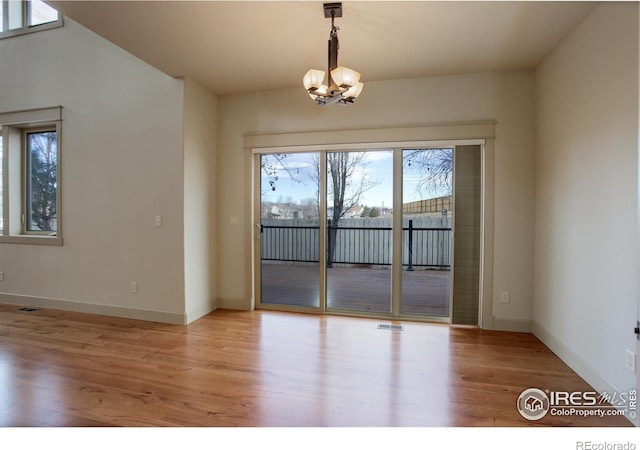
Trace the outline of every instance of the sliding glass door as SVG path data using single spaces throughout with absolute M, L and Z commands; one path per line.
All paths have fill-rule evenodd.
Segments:
M 318 194 L 319 153 L 260 154 L 260 203 L 259 242 L 261 291 L 259 300 L 266 305 L 283 305 L 297 307 L 320 308 L 320 273 L 319 269 L 320 237 Z
M 327 296 L 327 309 L 389 314 L 391 310 L 392 256 L 393 152 L 389 150 L 377 151 L 328 152 L 326 156 L 327 174 L 327 270 L 326 274 Z
M 260 173 L 256 231 L 256 253 L 259 257 L 256 267 L 257 306 L 289 310 L 306 310 L 394 317 L 430 318 L 434 320 L 470 324 L 478 324 L 480 279 L 481 175 L 482 148 L 479 144 L 385 149 L 328 150 L 256 155 L 256 168 Z
M 402 315 L 421 315 L 443 317 L 449 317 L 450 312 L 452 251 L 453 177 L 453 148 L 431 148 L 427 149 L 402 149 L 402 204 L 403 250 L 402 289 L 401 311 Z

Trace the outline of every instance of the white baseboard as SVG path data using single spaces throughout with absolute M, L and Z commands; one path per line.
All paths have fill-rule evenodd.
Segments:
M 39 297 L 10 294 L 0 294 L 0 303 L 5 304 L 11 304 L 36 308 L 46 308 L 85 313 L 149 321 L 180 325 L 187 324 L 187 318 L 185 314 L 160 311 L 136 309 L 123 307 L 79 302 L 67 300 Z
M 249 311 L 253 309 L 251 303 L 251 299 L 236 298 L 232 299 L 226 298 L 217 298 L 217 304 L 218 308 L 225 309 L 229 309 L 242 310 Z
M 217 307 L 214 301 L 209 302 L 204 304 L 199 305 L 194 308 L 189 308 L 186 315 L 186 324 L 191 323 L 217 309 Z
M 563 343 L 554 335 L 535 321 L 532 321 L 531 327 L 534 335 L 539 339 L 556 355 L 599 393 L 608 392 L 606 393 L 619 392 L 623 391 L 608 381 L 592 366 L 576 353 Z M 632 421 L 627 417 L 628 420 L 636 426 L 639 426 L 638 420 Z
M 493 317 L 493 330 L 504 331 L 531 333 L 532 331 L 532 320 L 522 320 L 502 319 Z

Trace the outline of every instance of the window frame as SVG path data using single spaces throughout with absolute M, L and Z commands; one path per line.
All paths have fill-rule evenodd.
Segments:
M 62 136 L 61 131 L 62 125 L 62 107 L 54 107 L 25 111 L 0 113 L 0 128 L 3 138 L 3 180 L 3 199 L 2 204 L 3 228 L 0 232 L 0 243 L 12 243 L 54 245 L 62 245 L 62 189 L 61 176 Z M 56 131 L 56 231 L 30 231 L 26 229 L 28 212 L 27 199 L 27 184 L 30 179 L 27 164 L 27 134 L 45 131 Z
M 20 1 L 22 8 L 22 26 L 14 29 L 8 29 L 9 19 L 9 5 L 8 0 L 0 0 L 0 8 L 2 8 L 2 31 L 0 31 L 0 39 L 12 37 L 36 32 L 53 29 L 64 26 L 63 16 L 58 10 L 58 19 L 55 21 L 35 25 L 31 25 L 31 0 L 11 0 L 14 1 Z
M 59 197 L 58 192 L 59 185 L 58 172 L 59 164 L 58 159 L 58 140 L 59 134 L 56 126 L 45 125 L 41 127 L 27 127 L 22 129 L 22 180 L 21 184 L 22 190 L 22 199 L 23 207 L 21 220 L 22 224 L 21 235 L 50 236 L 57 236 L 57 217 Z M 28 138 L 29 134 L 45 133 L 48 132 L 56 132 L 56 231 L 38 230 L 30 230 L 28 226 L 31 222 L 30 215 L 31 209 L 30 204 L 30 194 L 32 190 L 31 162 L 30 149 Z

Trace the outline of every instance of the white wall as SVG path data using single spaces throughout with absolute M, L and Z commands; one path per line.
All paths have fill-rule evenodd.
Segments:
M 217 98 L 193 81 L 186 79 L 184 94 L 184 241 L 185 263 L 185 292 L 187 323 L 192 321 L 216 308 L 215 280 L 216 274 L 215 260 L 213 256 L 215 249 L 214 237 L 216 233 L 214 219 L 216 215 L 215 188 L 215 164 L 217 133 Z
M 220 97 L 218 200 L 219 280 L 218 293 L 222 306 L 247 308 L 251 298 L 250 272 L 251 218 L 247 201 L 250 197 L 250 157 L 244 149 L 244 134 L 258 133 L 377 128 L 449 122 L 493 119 L 497 121 L 495 147 L 495 225 L 493 310 L 498 326 L 513 326 L 514 321 L 527 330 L 532 317 L 533 265 L 533 215 L 534 207 L 533 165 L 534 75 L 528 72 L 467 75 L 378 82 L 368 82 L 364 73 L 365 89 L 354 105 L 317 108 L 303 88 Z M 511 304 L 499 303 L 501 290 L 511 291 Z M 229 222 L 232 215 L 239 215 L 240 223 L 236 226 Z
M 184 319 L 183 230 L 183 138 L 182 134 L 183 82 L 165 75 L 66 18 L 63 28 L 0 40 L 0 53 L 4 62 L 0 67 L 0 112 L 60 105 L 64 107 L 61 142 L 62 209 L 64 246 L 60 247 L 0 243 L 0 270 L 5 271 L 5 280 L 0 282 L 0 301 L 45 306 L 180 322 Z M 138 294 L 129 294 L 130 281 L 138 282 Z M 154 227 L 155 215 L 163 216 L 163 227 Z
M 597 8 L 573 34 L 553 52 L 537 70 L 536 99 L 536 196 L 534 332 L 598 390 L 626 390 L 635 385 L 635 375 L 625 367 L 625 349 L 635 349 L 633 330 L 638 292 L 638 243 L 636 234 L 638 149 L 638 3 L 605 3 Z

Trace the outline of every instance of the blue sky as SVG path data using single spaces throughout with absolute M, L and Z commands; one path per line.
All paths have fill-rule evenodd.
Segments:
M 296 203 L 300 203 L 303 199 L 315 198 L 317 187 L 312 175 L 316 171 L 317 164 L 310 153 L 293 153 L 280 160 L 288 169 L 288 171 L 281 168 L 277 171 L 278 178 L 274 183 L 276 190 L 272 191 L 263 170 L 262 177 L 263 181 L 262 191 L 263 201 L 276 202 L 290 197 Z M 365 163 L 356 173 L 357 177 L 364 176 L 376 185 L 363 194 L 361 203 L 366 206 L 391 207 L 392 203 L 392 151 L 369 151 L 366 156 Z M 416 193 L 416 184 L 420 178 L 420 172 L 407 168 L 403 177 L 403 185 L 404 203 L 431 197 Z

